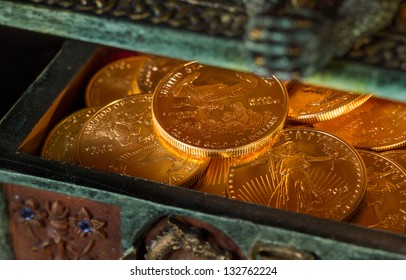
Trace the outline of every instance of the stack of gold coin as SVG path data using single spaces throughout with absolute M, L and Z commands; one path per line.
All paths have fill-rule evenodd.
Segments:
M 135 56 L 114 61 L 97 71 L 87 85 L 85 97 L 85 102 L 88 107 L 73 113 L 58 123 L 48 136 L 42 147 L 41 155 L 46 158 L 64 162 L 78 164 L 110 172 L 143 178 L 176 186 L 189 187 L 195 184 L 201 177 L 210 161 L 206 158 L 191 156 L 173 148 L 156 137 L 153 131 L 151 114 L 152 94 L 147 93 L 153 91 L 159 80 L 171 69 L 182 62 L 178 60 L 168 59 L 152 56 Z
M 287 115 L 287 96 L 285 88 L 274 76 L 266 79 L 250 73 L 244 73 L 207 66 L 192 62 L 179 66 L 171 73 L 163 78 L 155 90 L 153 104 L 153 116 L 156 133 L 175 148 L 191 155 L 202 157 L 211 158 L 211 162 L 206 172 L 194 189 L 199 191 L 224 196 L 226 192 L 228 166 L 233 162 L 249 161 L 258 156 L 263 148 L 276 140 L 282 129 Z
M 371 94 L 358 94 L 289 81 L 280 82 L 276 77 L 261 77 L 254 74 L 221 69 L 193 62 L 143 55 L 115 61 L 96 72 L 89 82 L 85 96 L 88 108 L 77 112 L 63 120 L 51 131 L 42 148 L 43 157 L 164 183 L 170 185 L 192 188 L 198 191 L 318 217 L 351 222 L 369 227 L 404 232 L 402 218 L 405 188 L 406 136 L 406 104 L 371 98 Z M 378 182 L 385 182 L 385 186 L 377 187 Z

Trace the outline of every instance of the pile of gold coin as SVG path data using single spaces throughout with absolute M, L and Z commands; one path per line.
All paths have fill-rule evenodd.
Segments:
M 377 99 L 370 94 L 357 94 L 289 81 L 280 82 L 276 77 L 262 77 L 254 74 L 222 69 L 193 62 L 187 62 L 155 56 L 140 55 L 115 61 L 100 69 L 88 83 L 85 95 L 86 106 L 63 119 L 49 134 L 42 147 L 42 156 L 46 158 L 154 181 L 248 202 L 333 220 L 346 221 L 368 227 L 406 233 L 406 150 L 401 150 L 406 147 L 406 104 Z

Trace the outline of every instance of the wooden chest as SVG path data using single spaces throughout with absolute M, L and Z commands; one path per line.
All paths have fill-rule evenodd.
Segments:
M 206 63 L 245 71 L 250 66 L 243 64 L 244 45 L 235 39 L 197 34 L 187 31 L 130 22 L 120 18 L 105 17 L 44 6 L 3 0 L 0 4 L 0 24 L 81 40 L 57 39 L 62 43 L 58 51 L 42 72 L 20 96 L 11 101 L 0 124 L 0 259 L 101 259 L 144 258 L 150 230 L 173 230 L 173 219 L 191 228 L 200 230 L 232 253 L 232 258 L 257 259 L 404 259 L 406 255 L 406 235 L 369 229 L 346 223 L 327 220 L 228 199 L 187 189 L 172 187 L 142 179 L 118 175 L 80 166 L 43 159 L 39 155 L 41 145 L 51 128 L 66 115 L 84 106 L 83 92 L 89 79 L 101 65 L 101 61 L 116 47 L 162 55 L 172 55 L 186 60 L 199 59 Z M 352 61 L 346 60 L 334 61 L 324 70 L 304 80 L 325 85 L 339 85 L 342 89 L 376 90 L 381 96 L 406 101 L 406 76 L 404 72 L 388 67 L 374 67 Z M 86 234 L 89 227 L 94 227 L 92 234 Z M 393 41 L 405 39 L 398 34 Z M 71 16 L 74 23 L 66 23 Z M 376 40 L 386 37 L 381 33 Z M 57 15 L 46 13 L 51 10 Z M 89 220 L 90 224 L 80 222 Z M 188 45 L 181 51 L 182 45 Z

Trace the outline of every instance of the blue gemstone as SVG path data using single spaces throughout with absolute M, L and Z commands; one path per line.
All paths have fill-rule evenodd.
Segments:
M 30 220 L 34 218 L 34 213 L 31 208 L 27 207 L 23 207 L 20 211 L 20 213 L 21 217 L 25 220 Z
M 85 233 L 87 233 L 91 231 L 92 230 L 92 226 L 90 222 L 87 220 L 83 220 L 79 221 L 77 225 L 78 225 L 78 226 L 81 230 L 82 231 Z

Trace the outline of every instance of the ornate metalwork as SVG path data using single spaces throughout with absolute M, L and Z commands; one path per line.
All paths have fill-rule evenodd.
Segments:
M 360 62 L 385 68 L 399 70 L 403 71 L 406 70 L 406 1 L 400 7 L 396 16 L 389 27 L 373 36 L 360 38 L 354 45 L 351 50 L 345 57 Z
M 262 243 L 261 242 L 254 245 L 251 250 L 250 255 L 250 259 L 263 260 L 315 260 L 316 256 L 312 253 L 299 250 L 293 248 L 288 246 L 283 246 L 279 245 Z
M 377 36 L 360 39 L 346 57 L 356 61 L 385 68 L 406 71 L 406 46 L 405 41 L 406 37 L 392 33 L 384 33 L 376 35 Z
M 196 227 L 191 226 L 178 220 L 174 217 L 169 217 L 168 220 L 169 228 L 165 231 L 157 236 L 146 248 L 147 253 L 145 254 L 145 258 L 151 260 L 164 259 L 168 258 L 168 255 L 178 250 L 182 250 L 192 255 L 197 259 L 213 259 L 222 260 L 233 259 L 233 255 L 230 251 L 220 248 L 215 244 L 206 239 L 204 230 Z
M 210 34 L 221 35 L 232 37 L 244 35 L 243 34 L 247 18 L 243 8 L 235 4 L 231 1 L 222 1 L 219 3 L 208 1 L 199 1 L 171 0 L 167 1 L 157 0 L 31 0 L 31 2 L 39 3 L 73 9 L 78 11 L 91 12 L 98 14 L 106 14 L 118 17 L 125 17 L 131 20 L 138 21 L 143 21 L 155 24 L 162 24 Z
M 308 75 L 324 66 L 334 58 L 344 56 L 359 38 L 373 34 L 390 24 L 402 0 L 330 0 L 326 1 L 308 0 L 272 0 L 229 0 L 225 1 L 203 0 L 171 0 L 167 1 L 159 0 L 28 0 L 28 1 L 81 11 L 118 17 L 124 17 L 131 20 L 163 25 L 215 35 L 239 38 L 243 40 L 248 54 L 248 62 L 249 68 L 263 75 L 273 74 L 283 79 L 290 79 Z M 404 24 L 405 13 L 403 11 L 400 24 Z M 393 68 L 393 62 L 383 66 Z M 361 58 L 360 53 L 349 55 Z

